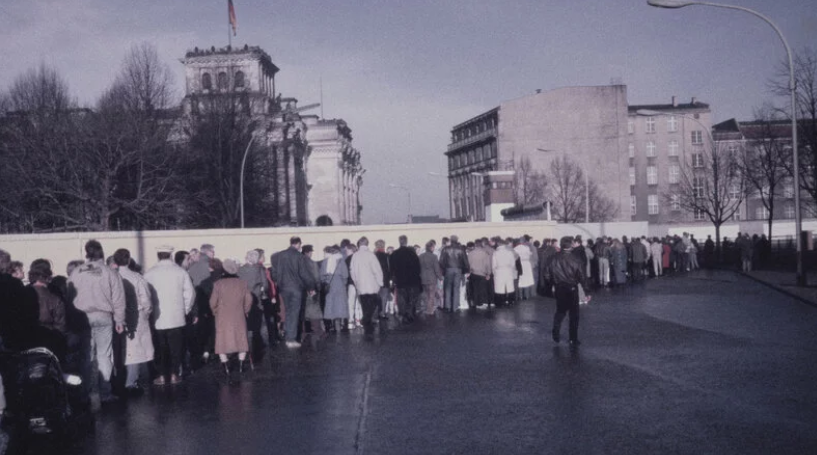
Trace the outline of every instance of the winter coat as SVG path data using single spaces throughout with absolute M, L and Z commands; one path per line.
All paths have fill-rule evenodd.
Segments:
M 360 295 L 380 294 L 379 293 L 383 280 L 382 270 L 379 262 L 376 256 L 364 245 L 359 247 L 359 250 L 352 256 L 351 261 L 350 274 L 354 282 L 359 296 Z
M 310 290 L 317 290 L 317 282 L 310 271 L 309 266 L 307 262 L 308 258 L 304 256 L 293 246 L 287 249 L 274 254 L 271 258 L 272 279 L 278 287 L 279 291 L 286 291 L 298 293 Z
M 390 288 L 391 280 L 390 259 L 388 254 L 384 250 L 379 250 L 374 253 L 378 259 L 380 263 L 383 274 L 383 287 Z
M 390 264 L 394 285 L 399 288 L 418 287 L 421 285 L 421 265 L 417 254 L 413 248 L 405 246 L 397 249 L 393 252 L 390 258 Z
M 492 274 L 491 256 L 484 246 L 474 249 L 468 256 L 470 268 L 470 273 L 473 275 L 477 275 L 486 278 Z
M 628 256 L 626 248 L 623 246 L 611 248 L 611 268 L 613 271 L 613 276 L 615 284 L 625 284 L 627 281 L 626 271 L 627 273 Z
M 662 267 L 666 269 L 670 269 L 670 265 L 672 249 L 669 244 L 664 243 L 662 246 L 663 254 L 662 261 Z
M 425 252 L 419 256 L 421 282 L 423 286 L 436 285 L 439 280 L 443 279 L 443 274 L 437 256 L 432 252 Z
M 506 294 L 514 292 L 514 279 L 516 271 L 516 256 L 513 250 L 508 245 L 503 245 L 496 250 L 492 257 L 492 268 L 494 280 L 494 291 L 498 294 Z
M 46 286 L 41 286 L 33 285 L 32 287 L 36 292 L 39 305 L 39 322 L 41 326 L 64 333 L 66 332 L 66 312 L 65 305 L 61 299 L 50 291 Z
M 650 245 L 650 250 L 652 259 L 654 263 L 659 262 L 657 261 L 662 261 L 662 265 L 663 263 L 662 259 L 663 253 L 663 246 L 660 242 L 656 241 Z
M 186 316 L 192 309 L 195 300 L 195 291 L 190 277 L 186 271 L 171 260 L 167 259 L 161 261 L 145 273 L 144 277 L 151 287 L 153 302 L 153 317 L 156 330 L 164 330 L 182 327 L 186 326 Z
M 215 354 L 224 354 L 240 353 L 249 351 L 246 317 L 252 307 L 253 297 L 245 282 L 234 275 L 225 275 L 225 277 L 219 280 L 214 284 L 210 304 L 215 320 Z
M 198 287 L 203 281 L 210 277 L 211 274 L 209 266 L 209 257 L 203 254 L 202 254 L 200 259 L 190 265 L 188 272 L 191 278 L 194 287 Z
M 345 319 L 349 318 L 347 294 L 347 285 L 349 272 L 344 259 L 340 255 L 334 256 L 327 257 L 321 264 L 320 273 L 321 277 L 321 281 L 326 287 L 324 314 L 324 319 Z M 327 262 L 331 260 L 337 261 L 334 272 L 330 275 L 327 271 Z
M 642 242 L 638 240 L 634 240 L 632 243 L 632 261 L 635 263 L 642 263 L 646 262 L 648 256 L 648 252 L 646 246 Z
M 108 267 L 102 259 L 86 263 L 74 270 L 69 279 L 75 292 L 73 302 L 75 307 L 87 314 L 96 313 L 106 313 L 112 315 L 116 324 L 124 324 L 126 306 L 123 286 L 119 274 Z
M 129 332 L 133 332 L 133 338 L 129 335 L 126 339 L 125 350 L 125 365 L 133 365 L 148 362 L 154 360 L 154 349 L 150 327 L 150 317 L 153 309 L 149 285 L 142 275 L 127 268 L 119 268 L 121 276 L 134 290 L 132 297 L 136 300 L 135 305 L 138 313 L 135 327 L 128 327 Z

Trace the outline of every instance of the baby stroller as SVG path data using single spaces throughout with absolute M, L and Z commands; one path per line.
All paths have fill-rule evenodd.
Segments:
M 31 436 L 44 435 L 52 435 L 62 439 L 73 439 L 76 435 L 80 415 L 90 415 L 89 401 L 81 386 L 82 381 L 78 376 L 63 374 L 59 361 L 53 353 L 45 348 L 33 348 L 18 353 L 6 352 L 0 354 L 0 374 L 2 375 L 7 405 L 3 418 L 3 426 L 11 438 L 10 444 L 16 448 L 15 453 L 26 447 Z

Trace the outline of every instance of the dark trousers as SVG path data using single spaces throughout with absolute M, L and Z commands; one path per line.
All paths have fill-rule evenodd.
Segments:
M 633 262 L 633 281 L 640 281 L 644 279 L 644 263 L 642 262 Z
M 578 340 L 579 312 L 579 295 L 577 286 L 561 285 L 556 285 L 555 292 L 557 307 L 553 322 L 553 333 L 559 333 L 563 319 L 568 313 L 570 318 L 569 325 L 569 339 L 572 341 Z
M 361 294 L 359 297 L 362 313 L 362 318 L 361 322 L 364 328 L 364 333 L 368 335 L 374 333 L 374 328 L 372 320 L 375 311 L 380 304 L 380 296 L 377 294 Z
M 396 289 L 397 293 L 397 301 L 399 313 L 403 316 L 409 318 L 413 318 L 418 309 L 420 293 L 420 289 L 413 286 L 408 286 L 406 287 L 399 287 Z
M 182 359 L 184 343 L 184 326 L 177 328 L 161 330 L 156 330 L 156 365 L 159 375 L 166 377 L 170 375 L 178 375 Z
M 287 342 L 296 341 L 301 319 L 301 309 L 304 298 L 304 291 L 297 290 L 281 289 L 280 296 L 283 300 L 286 315 L 285 326 L 285 336 Z

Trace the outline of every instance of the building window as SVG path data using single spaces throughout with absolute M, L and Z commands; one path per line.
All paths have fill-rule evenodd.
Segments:
M 655 166 L 648 166 L 647 169 L 647 184 L 650 185 L 657 185 L 658 183 L 658 174 L 657 167 Z
M 467 159 L 466 164 L 473 164 L 474 162 L 475 154 L 474 150 L 471 150 L 467 152 Z
M 668 183 L 673 184 L 678 184 L 680 180 L 680 167 L 676 164 L 671 164 L 668 169 Z
M 740 197 L 741 193 L 741 189 L 740 184 L 736 183 L 734 183 L 730 185 L 729 190 L 729 197 L 732 199 L 737 199 Z
M 646 145 L 646 156 L 649 157 L 655 157 L 656 153 L 656 146 L 654 141 L 648 141 Z
M 632 120 L 628 120 L 628 125 L 627 123 L 628 130 L 628 134 L 634 134 L 634 121 Z
M 705 185 L 705 181 L 703 177 L 694 177 L 693 180 L 692 191 L 693 189 L 693 197 L 697 199 L 699 198 L 703 198 L 704 196 Z
M 769 217 L 769 213 L 768 209 L 764 206 L 761 206 L 756 208 L 755 213 L 755 218 L 758 220 L 767 220 Z
M 628 146 L 628 154 L 629 158 L 634 158 L 635 156 L 635 148 L 634 144 L 630 143 Z
M 634 216 L 637 214 L 637 205 L 636 196 L 631 194 L 630 199 L 631 215 Z
M 243 88 L 245 85 L 245 76 L 243 72 L 238 70 L 235 74 L 235 80 L 234 84 L 235 88 Z
M 453 157 L 449 157 L 448 161 L 449 167 L 449 169 L 453 169 L 455 164 L 454 159 Z
M 220 72 L 217 76 L 217 88 L 221 90 L 227 89 L 228 85 L 228 80 L 226 72 Z
M 696 130 L 691 132 L 691 143 L 694 145 L 701 145 L 703 144 L 703 140 L 702 131 L 698 130 Z
M 695 221 L 704 221 L 706 218 L 706 213 L 703 211 L 699 209 L 695 209 L 693 215 Z
M 212 79 L 210 74 L 205 72 L 202 76 L 202 89 L 205 90 L 211 90 L 212 88 Z
M 630 167 L 629 170 L 629 179 L 631 187 L 636 185 L 636 170 L 634 167 Z
M 674 116 L 669 116 L 667 119 L 667 128 L 668 132 L 676 132 L 677 130 L 677 120 L 676 116 L 672 115 Z
M 692 166 L 695 168 L 700 168 L 704 167 L 703 153 L 693 153 L 692 156 Z
M 793 184 L 786 184 L 784 187 L 784 198 L 794 198 L 794 189 Z
M 679 211 L 681 210 L 680 197 L 679 195 L 672 195 L 670 201 L 670 206 L 671 210 L 675 211 Z
M 497 154 L 497 146 L 496 142 L 492 142 L 491 145 L 491 158 L 496 158 Z
M 679 145 L 677 141 L 673 140 L 668 142 L 668 155 L 672 157 L 677 157 L 679 153 Z
M 791 204 L 787 204 L 784 208 L 784 217 L 788 219 L 790 219 L 795 218 L 795 209 L 793 205 Z
M 651 215 L 655 215 L 659 214 L 659 207 L 658 196 L 656 195 L 649 195 L 648 198 L 648 214 Z
M 732 221 L 741 221 L 742 219 L 741 210 L 739 207 L 733 214 L 731 218 Z
M 655 119 L 652 117 L 647 117 L 645 122 L 646 126 L 646 133 L 654 133 L 656 132 L 655 127 Z
M 476 156 L 476 161 L 478 162 L 483 160 L 483 149 L 484 148 L 480 147 L 477 149 Z

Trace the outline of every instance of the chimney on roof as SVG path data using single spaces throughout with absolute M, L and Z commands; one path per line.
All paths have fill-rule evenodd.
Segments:
M 671 98 L 671 101 L 672 107 L 677 107 L 677 98 L 674 94 Z
M 691 104 L 694 105 L 698 102 L 697 101 L 696 97 L 692 97 L 691 100 Z

